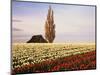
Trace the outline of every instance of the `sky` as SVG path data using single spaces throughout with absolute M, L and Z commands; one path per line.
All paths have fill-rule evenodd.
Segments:
M 27 2 L 19 2 L 13 1 L 12 4 L 12 41 L 15 43 L 22 43 L 26 42 L 34 35 L 43 35 L 43 37 L 45 37 L 44 35 L 45 31 L 44 30 L 45 22 L 46 20 L 49 7 L 49 4 L 54 12 L 54 22 L 56 26 L 55 31 L 56 29 L 56 36 L 54 40 L 55 43 L 62 42 L 62 43 L 69 42 L 95 42 L 95 6 L 86 6 L 78 5 L 62 4 L 57 4 L 43 3 Z

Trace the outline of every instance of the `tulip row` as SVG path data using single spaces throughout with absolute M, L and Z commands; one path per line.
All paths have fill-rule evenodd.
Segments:
M 95 51 L 95 44 L 91 43 L 87 43 L 83 44 L 84 43 L 80 44 L 73 44 L 69 43 L 71 44 L 67 43 L 69 44 L 65 43 L 60 43 L 62 44 L 58 43 L 52 43 L 54 44 L 45 43 L 47 44 L 43 43 L 39 44 L 38 43 L 34 44 L 33 43 L 29 44 L 25 43 L 15 43 L 14 45 L 13 43 L 12 50 L 12 69 L 23 67 L 23 66 L 31 64 L 35 64 L 40 63 L 44 61 L 55 60 L 59 58 L 67 57 L 76 55 L 83 54 L 88 52 Z
M 30 73 L 36 73 L 47 72 L 51 72 L 66 71 L 81 70 L 96 69 L 96 51 L 93 51 L 89 52 L 81 54 L 69 56 L 63 57 L 53 60 L 54 59 L 48 60 L 46 60 L 42 62 L 34 64 L 31 63 L 27 65 L 27 64 L 20 67 L 18 67 L 14 69 L 13 70 L 13 74 L 17 74 Z
M 12 69 L 23 66 L 23 65 L 27 65 L 31 63 L 33 64 L 41 62 L 46 60 L 55 59 L 62 57 L 70 56 L 73 55 L 80 54 L 92 51 L 96 50 L 95 49 L 95 45 L 93 44 L 68 44 L 64 43 L 66 44 L 61 44 L 57 43 L 51 44 L 47 43 L 49 44 L 46 43 L 42 44 L 35 43 L 37 44 L 31 44 L 21 43 L 19 44 L 18 42 L 17 44 L 13 44 L 12 49 Z

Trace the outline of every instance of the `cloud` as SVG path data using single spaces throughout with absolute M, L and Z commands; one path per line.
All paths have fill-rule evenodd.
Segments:
M 11 30 L 16 31 L 24 31 L 22 29 L 14 28 Z
M 12 21 L 15 22 L 22 22 L 22 20 L 13 19 Z

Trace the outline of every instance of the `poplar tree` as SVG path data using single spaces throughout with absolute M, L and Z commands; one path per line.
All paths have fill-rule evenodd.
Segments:
M 54 17 L 53 13 L 54 15 L 52 8 L 51 10 L 51 6 L 49 6 L 47 17 L 45 24 L 45 37 L 48 42 L 48 43 L 52 43 L 54 41 L 55 35 L 55 26 L 54 21 Z

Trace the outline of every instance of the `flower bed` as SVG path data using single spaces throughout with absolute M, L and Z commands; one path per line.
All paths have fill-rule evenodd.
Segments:
M 80 54 L 68 56 L 59 58 L 52 60 L 54 59 L 48 60 L 46 60 L 42 62 L 33 64 L 32 63 L 26 64 L 22 66 L 20 66 L 16 68 L 15 67 L 12 71 L 13 74 L 17 74 L 30 73 L 35 73 L 50 72 L 65 71 L 81 70 L 96 69 L 96 51 L 91 51 L 89 52 Z
M 54 60 L 60 58 L 69 56 L 74 55 L 85 53 L 92 51 L 95 51 L 95 44 L 87 43 L 83 44 L 83 43 L 81 44 L 77 44 L 79 43 L 75 44 L 72 43 L 72 44 L 67 43 L 69 44 L 65 43 L 52 43 L 54 44 L 49 43 L 43 44 L 44 43 L 39 44 L 39 43 L 34 44 L 34 43 L 29 44 L 25 43 L 14 43 L 12 47 L 12 69 L 26 65 L 39 63 L 45 61 L 50 60 Z

